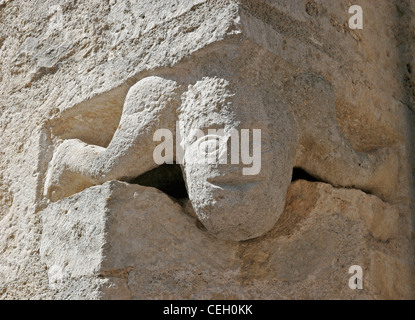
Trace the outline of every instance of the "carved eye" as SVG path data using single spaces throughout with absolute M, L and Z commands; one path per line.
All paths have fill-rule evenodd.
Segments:
M 219 160 L 222 155 L 227 155 L 223 152 L 226 151 L 227 146 L 226 142 L 228 138 L 218 135 L 207 135 L 200 138 L 194 143 L 186 150 L 186 158 L 188 163 L 192 163 L 207 164 L 205 163 L 214 164 L 218 164 Z
M 224 138 L 219 136 L 213 135 L 209 135 L 199 139 L 198 144 L 198 148 L 200 153 L 204 155 L 211 156 L 213 156 L 217 154 L 221 151 L 221 139 L 223 139 Z

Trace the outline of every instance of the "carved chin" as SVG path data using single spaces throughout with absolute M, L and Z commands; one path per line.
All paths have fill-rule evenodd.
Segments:
M 265 205 L 261 203 L 254 204 L 244 201 L 239 199 L 233 199 L 229 202 L 221 198 L 221 202 L 214 205 L 203 208 L 196 209 L 196 213 L 200 220 L 209 232 L 217 238 L 225 240 L 242 241 L 259 237 L 270 231 L 278 220 L 282 212 L 278 205 L 273 206 L 269 202 Z

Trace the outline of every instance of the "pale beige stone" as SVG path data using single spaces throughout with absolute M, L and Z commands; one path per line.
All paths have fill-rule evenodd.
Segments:
M 388 259 L 372 253 L 377 243 L 372 237 L 364 215 L 367 208 L 355 205 L 362 201 L 373 204 L 381 200 L 355 190 L 337 189 L 325 184 L 299 181 L 290 186 L 288 193 L 288 203 L 280 220 L 271 232 L 260 238 L 242 243 L 215 239 L 205 230 L 199 228 L 196 219 L 186 214 L 180 206 L 158 190 L 120 182 L 112 181 L 88 189 L 66 199 L 56 202 L 40 213 L 44 227 L 41 242 L 42 261 L 47 265 L 51 287 L 59 290 L 60 295 L 68 298 L 109 299 L 340 299 L 355 299 L 382 298 L 395 299 L 411 297 L 410 292 L 412 275 L 409 266 L 395 268 Z M 348 268 L 353 265 L 360 265 L 363 269 L 364 290 L 352 291 L 348 285 Z M 81 281 L 91 281 L 91 288 L 75 295 L 74 289 Z M 376 209 L 387 215 L 389 207 L 384 203 Z M 92 197 L 99 206 L 87 206 Z M 392 277 L 390 281 L 382 276 L 386 273 Z M 399 286 L 408 281 L 403 289 Z
M 366 154 L 355 152 L 338 127 L 335 115 L 335 96 L 329 83 L 320 76 L 313 74 L 298 75 L 293 81 L 284 84 L 284 93 L 274 90 L 279 79 L 266 72 L 277 62 L 275 57 L 249 41 L 245 41 L 240 44 L 231 44 L 221 52 L 206 51 L 207 57 L 201 53 L 197 61 L 190 60 L 189 64 L 171 69 L 167 74 L 146 77 L 132 86 L 126 97 L 119 126 L 107 148 L 86 144 L 78 139 L 64 140 L 55 151 L 47 173 L 44 191 L 46 197 L 53 201 L 72 195 L 90 186 L 100 184 L 111 179 L 129 181 L 157 166 L 152 154 L 159 143 L 152 138 L 158 129 L 167 129 L 176 137 L 170 144 L 179 143 L 184 147 L 184 161 L 182 168 L 190 200 L 198 218 L 213 235 L 224 240 L 248 240 L 262 235 L 271 229 L 281 216 L 285 203 L 286 191 L 290 183 L 293 167 L 300 167 L 317 177 L 336 186 L 360 188 L 371 192 L 385 199 L 392 199 L 396 192 L 397 178 L 397 161 L 392 149 L 379 149 Z M 227 164 L 208 164 L 192 163 L 192 148 L 200 149 L 199 141 L 191 142 L 192 130 L 202 130 L 206 136 L 209 129 L 223 129 L 225 138 L 221 144 L 231 146 L 231 130 L 241 133 L 243 129 L 261 130 L 262 148 L 259 172 L 248 176 L 245 172 L 247 165 L 230 163 L 233 145 L 227 149 Z M 250 77 L 246 70 L 246 66 L 260 74 L 258 78 Z M 175 161 L 173 153 L 165 162 Z M 185 77 L 181 74 L 184 67 L 186 71 Z
M 414 270 L 413 265 L 396 257 L 384 254 L 380 252 L 375 251 L 371 253 L 370 270 L 371 276 L 373 283 L 373 287 L 380 296 L 384 299 L 400 299 L 402 300 L 415 299 L 414 286 L 415 273 Z
M 350 30 L 347 25 L 349 1 L 268 0 L 98 1 L 45 1 L 0 0 L 0 299 L 96 299 L 106 297 L 160 297 L 167 287 L 167 297 L 250 298 L 257 292 L 264 298 L 408 298 L 414 290 L 410 272 L 414 267 L 414 225 L 415 211 L 414 164 L 415 44 L 413 40 L 415 5 L 412 1 L 361 0 L 365 22 L 364 30 Z M 332 134 L 319 130 L 326 142 L 315 140 L 317 131 L 311 131 L 313 144 L 307 140 L 307 123 L 301 124 L 302 142 L 295 146 L 295 163 L 277 164 L 283 176 L 275 205 L 280 210 L 258 213 L 268 218 L 268 224 L 252 224 L 246 238 L 272 230 L 258 239 L 236 244 L 213 238 L 197 222 L 197 250 L 184 238 L 181 243 L 190 251 L 178 250 L 161 265 L 154 278 L 138 268 L 125 273 L 128 267 L 110 271 L 103 280 L 90 270 L 99 269 L 100 254 L 82 255 L 84 263 L 77 268 L 75 263 L 65 265 L 80 277 L 63 277 L 59 268 L 48 265 L 40 253 L 43 231 L 61 220 L 63 231 L 74 222 L 66 219 L 53 221 L 62 203 L 77 208 L 70 198 L 49 205 L 44 189 L 52 159 L 61 145 L 77 139 L 87 146 L 95 145 L 96 150 L 106 150 L 119 126 L 128 92 L 142 80 L 163 75 L 169 80 L 186 82 L 204 66 L 214 66 L 206 81 L 201 81 L 193 88 L 214 97 L 219 90 L 209 90 L 220 75 L 226 78 L 235 44 L 250 46 L 253 62 L 235 66 L 241 77 L 233 82 L 239 90 L 247 81 L 260 87 L 256 95 L 238 95 L 249 101 L 261 100 L 268 106 L 276 96 L 280 107 L 292 104 L 310 106 L 321 113 L 321 117 L 313 113 L 310 117 L 317 125 L 329 128 Z M 73 180 L 85 211 L 94 208 L 103 218 L 107 200 L 94 193 L 107 187 L 101 180 L 93 190 L 87 173 Z M 232 224 L 244 217 L 251 221 L 250 211 L 231 211 L 228 221 L 204 222 L 212 234 L 240 238 L 242 229 L 233 231 Z M 349 292 L 347 269 L 352 263 L 363 266 L 365 292 Z M 300 166 L 328 184 L 296 183 L 288 188 L 292 166 Z M 289 113 L 281 118 L 281 109 L 267 108 L 270 121 L 288 131 L 279 137 L 293 137 Z M 65 260 L 58 250 L 69 250 L 68 260 L 77 256 L 68 246 L 74 234 L 66 233 L 66 240 L 46 247 L 59 264 Z M 194 236 L 194 220 L 179 220 L 185 227 L 184 234 Z M 42 211 L 51 213 L 52 221 L 44 226 L 39 218 Z M 183 269 L 175 256 L 189 258 L 191 268 Z M 172 210 L 177 207 L 164 198 L 152 197 L 151 203 L 158 199 Z M 361 170 L 355 164 L 358 157 L 369 167 Z M 93 224 L 99 221 L 80 216 L 80 221 Z M 193 212 L 192 201 L 186 201 L 186 212 Z M 326 154 L 339 156 L 341 167 Z M 200 256 L 202 248 L 208 250 L 210 257 Z M 164 215 L 153 224 L 166 223 Z M 79 249 L 90 250 L 94 248 L 81 244 Z M 289 286 L 282 278 L 298 283 Z M 330 255 L 339 256 L 339 261 L 330 260 Z M 271 250 L 284 249 L 280 256 Z M 146 289 L 132 296 L 140 286 Z M 283 146 L 291 146 L 291 141 L 283 141 Z M 145 247 L 150 256 L 153 247 Z M 203 266 L 193 263 L 197 257 Z M 225 73 L 220 74 L 222 60 Z M 115 204 L 112 213 L 121 207 Z M 211 280 L 211 289 L 204 285 Z

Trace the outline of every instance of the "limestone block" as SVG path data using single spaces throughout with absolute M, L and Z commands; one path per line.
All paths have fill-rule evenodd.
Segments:
M 243 241 L 264 235 L 278 220 L 283 212 L 287 189 L 290 183 L 293 167 L 300 167 L 321 180 L 339 187 L 353 187 L 370 192 L 385 200 L 393 199 L 396 195 L 398 161 L 391 148 L 379 148 L 366 153 L 356 152 L 341 132 L 336 121 L 335 97 L 332 85 L 323 77 L 317 74 L 303 73 L 284 83 L 284 95 L 273 88 L 278 84 L 274 76 L 266 71 L 276 64 L 275 56 L 251 41 L 246 40 L 229 46 L 222 52 L 205 51 L 196 61 L 190 59 L 186 75 L 177 67 L 170 70 L 174 75 L 161 74 L 145 77 L 131 86 L 125 99 L 121 119 L 109 145 L 105 147 L 88 144 L 79 139 L 66 139 L 58 143 L 48 167 L 44 188 L 44 196 L 52 202 L 77 193 L 89 187 L 111 180 L 130 181 L 163 163 L 170 163 L 179 158 L 168 151 L 160 163 L 154 160 L 155 151 L 160 147 L 153 139 L 160 129 L 170 132 L 165 142 L 182 146 L 185 160 L 180 162 L 183 172 L 189 197 L 199 219 L 210 233 L 220 239 Z M 239 160 L 239 142 L 242 159 L 246 144 L 239 141 L 243 130 L 260 131 L 259 137 L 249 138 L 259 151 L 254 154 L 255 163 L 244 163 Z M 195 161 L 200 150 L 205 156 L 214 156 L 213 163 Z M 261 75 L 257 78 L 246 73 L 245 65 Z M 206 137 L 195 139 L 194 130 L 199 130 Z M 211 129 L 222 130 L 223 134 L 208 134 Z M 217 142 L 217 147 L 207 150 L 206 146 Z M 238 147 L 234 147 L 236 136 Z M 236 153 L 238 161 L 233 161 Z
M 290 186 L 285 210 L 280 220 L 269 233 L 257 239 L 241 242 L 218 240 L 208 233 L 194 217 L 186 213 L 181 206 L 157 189 L 113 181 L 87 189 L 73 196 L 51 204 L 41 214 L 43 229 L 41 241 L 41 257 L 48 269 L 49 283 L 52 289 L 57 291 L 57 296 L 72 299 L 291 299 L 315 299 L 320 298 L 337 299 L 404 298 L 410 295 L 409 290 L 396 290 L 393 282 L 385 282 L 379 272 L 387 261 L 374 253 L 379 240 L 391 239 L 396 233 L 396 211 L 376 198 L 355 190 L 337 189 L 325 184 L 308 182 L 300 180 Z M 364 290 L 351 290 L 348 285 L 349 276 L 348 270 L 351 265 L 360 265 L 364 271 L 363 279 Z M 383 227 L 375 228 L 370 217 L 375 215 L 385 217 L 379 220 Z M 401 281 L 411 279 L 407 269 L 398 270 Z M 366 206 L 361 206 L 362 199 Z
M 364 13 L 364 30 L 351 30 L 347 24 L 350 0 L 130 0 L 44 0 L 40 1 L 0 0 L 0 299 L 209 297 L 224 298 L 258 297 L 403 298 L 415 292 L 409 271 L 414 269 L 415 201 L 414 177 L 415 167 L 415 40 L 415 1 L 360 0 Z M 199 124 L 256 126 L 255 120 L 276 134 L 274 158 L 266 167 L 275 173 L 268 174 L 260 190 L 252 188 L 248 194 L 233 187 L 242 181 L 237 177 L 219 177 L 216 185 L 227 188 L 229 192 L 203 193 L 194 174 L 207 178 L 202 171 L 189 170 L 187 185 L 190 198 L 185 204 L 185 211 L 195 211 L 191 219 L 165 195 L 156 192 L 149 200 L 134 202 L 134 194 L 140 187 L 105 182 L 124 179 L 125 171 L 100 181 L 100 166 L 93 166 L 96 152 L 116 148 L 112 156 L 119 157 L 126 140 L 111 141 L 116 133 L 133 132 L 142 117 L 123 117 L 123 112 L 136 105 L 127 96 L 153 103 L 131 92 L 147 97 L 158 88 L 163 95 L 170 86 L 149 84 L 144 91 L 130 90 L 156 76 L 177 82 L 185 111 L 180 115 L 188 127 Z M 133 238 L 108 235 L 105 230 L 115 230 L 117 225 L 111 217 L 121 218 L 129 206 L 135 208 L 135 215 L 151 212 L 146 223 L 119 226 Z M 68 172 L 58 179 L 58 186 L 69 189 L 60 203 L 50 204 L 44 194 L 50 167 Z M 123 163 L 106 157 L 104 163 L 132 169 L 134 180 L 154 163 L 135 156 Z M 359 263 L 364 269 L 364 291 L 351 292 L 348 287 L 348 266 Z M 332 185 L 299 183 L 290 186 L 292 167 L 301 168 L 317 179 Z M 257 239 L 238 243 L 215 240 L 212 236 L 242 240 L 261 235 Z M 62 150 L 63 161 L 54 166 L 51 160 L 60 158 L 58 150 Z M 138 156 L 150 156 L 154 149 L 149 147 L 146 152 L 137 152 Z M 143 146 L 145 138 L 132 134 L 139 142 L 133 146 Z M 223 206 L 202 207 L 215 201 Z M 112 254 L 111 246 L 125 250 Z M 291 156 L 290 147 L 296 150 L 295 162 Z M 174 235 L 155 232 L 164 228 Z M 201 209 L 213 209 L 207 217 Z M 143 260 L 134 260 L 132 256 L 144 256 Z M 167 253 L 163 261 L 160 254 L 164 249 Z M 212 112 L 222 106 L 223 112 Z
M 411 264 L 404 260 L 383 253 L 378 251 L 371 252 L 370 263 L 371 272 L 372 274 L 373 286 L 377 293 L 385 299 L 414 299 L 415 272 Z

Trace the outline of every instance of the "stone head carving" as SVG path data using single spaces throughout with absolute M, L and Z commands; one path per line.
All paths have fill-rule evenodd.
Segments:
M 190 200 L 199 219 L 212 234 L 219 238 L 231 240 L 246 240 L 260 236 L 272 228 L 284 210 L 286 193 L 294 167 L 301 167 L 316 176 L 337 186 L 355 186 L 385 195 L 378 181 L 390 179 L 380 169 L 384 163 L 394 164 L 392 157 L 383 151 L 367 154 L 356 153 L 350 146 L 337 127 L 333 94 L 330 84 L 319 76 L 310 74 L 298 75 L 283 85 L 279 84 L 271 70 L 274 62 L 270 53 L 250 43 L 245 43 L 229 48 L 223 53 L 211 52 L 202 58 L 190 59 L 187 65 L 171 69 L 143 78 L 130 88 L 125 101 L 120 124 L 107 148 L 87 144 L 77 139 L 64 140 L 56 149 L 46 177 L 45 196 L 53 201 L 72 195 L 90 186 L 114 179 L 127 181 L 156 167 L 152 154 L 158 143 L 152 140 L 157 129 L 165 128 L 171 130 L 172 136 L 180 136 L 185 155 L 182 168 Z M 253 140 L 253 130 L 261 130 L 260 171 L 252 175 L 243 174 L 247 167 L 243 162 L 232 163 L 232 132 L 241 133 L 243 129 L 248 130 Z M 218 157 L 227 156 L 228 163 L 193 163 L 186 158 L 201 145 Z M 206 135 L 198 139 L 192 138 L 192 129 L 202 130 Z M 209 135 L 209 129 L 222 130 L 220 135 Z M 219 140 L 218 144 L 213 143 L 209 140 Z M 168 161 L 178 160 L 173 156 Z
M 281 110 L 279 118 L 274 120 L 269 118 L 267 111 L 271 106 L 260 97 L 264 94 L 261 88 L 246 89 L 247 82 L 234 83 L 222 78 L 204 78 L 197 82 L 182 95 L 179 120 L 184 125 L 180 127 L 182 137 L 191 137 L 191 128 L 199 128 L 206 133 L 210 129 L 222 129 L 224 137 L 218 145 L 217 151 L 218 157 L 213 164 L 203 164 L 184 161 L 183 170 L 190 199 L 199 219 L 211 233 L 220 238 L 238 240 L 244 240 L 260 236 L 276 223 L 284 207 L 286 190 L 291 180 L 292 163 L 294 156 L 294 148 L 296 137 L 296 125 L 291 115 Z M 260 145 L 260 171 L 245 172 L 249 166 L 251 170 L 256 164 L 246 165 L 240 158 L 232 163 L 232 152 L 241 151 L 235 156 L 241 156 L 243 147 L 242 134 L 249 134 L 250 142 L 249 154 L 254 156 L 253 147 L 255 143 Z M 226 150 L 226 163 L 221 164 L 219 158 L 221 150 Z M 251 141 L 255 138 L 253 130 L 260 130 L 260 141 Z M 199 147 L 198 143 L 206 143 L 206 137 L 195 141 L 195 146 Z M 285 131 L 290 133 L 289 137 L 280 133 Z M 190 153 L 185 148 L 185 154 Z M 221 143 L 228 146 L 221 147 Z

